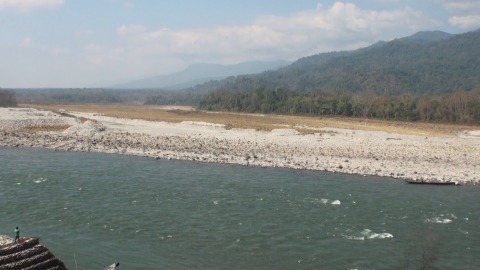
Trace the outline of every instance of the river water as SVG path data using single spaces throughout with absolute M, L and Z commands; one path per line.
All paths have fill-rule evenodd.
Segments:
M 22 236 L 36 236 L 71 269 L 100 269 L 114 262 L 120 262 L 120 269 L 480 269 L 480 188 L 475 186 L 427 186 L 409 185 L 400 180 L 283 169 L 272 169 L 163 160 L 92 153 L 57 152 L 45 150 L 0 148 L 0 234 L 13 236 L 14 227 L 19 225 Z

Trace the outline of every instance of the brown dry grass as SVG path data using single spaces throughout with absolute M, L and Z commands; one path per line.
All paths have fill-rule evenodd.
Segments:
M 300 116 L 270 115 L 253 114 L 223 113 L 199 111 L 189 107 L 182 107 L 160 106 L 103 105 L 38 105 L 24 104 L 23 107 L 31 107 L 43 110 L 58 111 L 64 110 L 69 111 L 97 113 L 107 116 L 131 119 L 140 119 L 152 121 L 178 122 L 187 121 L 200 121 L 219 124 L 223 124 L 228 128 L 234 128 L 263 130 L 267 131 L 278 128 L 295 128 L 300 132 L 305 134 L 314 133 L 322 133 L 317 128 L 343 128 L 372 131 L 382 131 L 390 133 L 400 134 L 430 136 L 450 136 L 464 130 L 474 130 L 479 128 L 475 126 L 432 123 L 410 122 L 388 121 L 367 119 L 349 118 L 335 118 Z

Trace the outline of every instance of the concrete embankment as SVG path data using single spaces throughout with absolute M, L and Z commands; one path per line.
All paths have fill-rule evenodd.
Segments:
M 55 257 L 46 247 L 41 245 L 38 238 L 21 238 L 19 241 L 15 242 L 10 238 L 4 236 L 0 236 L 0 269 L 5 270 L 15 270 L 19 269 L 26 270 L 41 270 L 45 269 L 58 270 L 65 270 L 67 269 L 62 261 Z

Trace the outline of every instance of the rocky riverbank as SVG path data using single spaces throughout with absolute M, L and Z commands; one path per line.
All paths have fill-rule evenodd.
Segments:
M 45 269 L 66 270 L 64 263 L 54 256 L 46 247 L 41 245 L 38 238 L 22 238 L 18 241 L 14 242 L 10 239 L 8 237 L 0 236 L 0 269 L 6 270 L 27 269 L 33 270 L 36 269 Z
M 29 147 L 71 151 L 86 151 L 143 156 L 164 159 L 175 159 L 269 167 L 276 167 L 367 175 L 374 175 L 428 181 L 458 181 L 462 183 L 480 183 L 480 138 L 478 132 L 467 132 L 451 137 L 432 137 L 412 136 L 348 129 L 318 129 L 318 133 L 310 134 L 301 134 L 291 129 L 279 129 L 268 132 L 239 129 L 226 129 L 221 125 L 198 122 L 169 123 L 122 119 L 102 116 L 97 114 L 77 113 L 61 114 L 31 109 L 9 109 L 1 108 L 0 113 L 0 147 Z M 61 131 L 43 130 L 39 127 L 56 127 L 69 127 Z
M 2 235 L 0 235 L 0 246 L 9 245 L 7 244 L 11 244 L 15 241 L 10 237 Z

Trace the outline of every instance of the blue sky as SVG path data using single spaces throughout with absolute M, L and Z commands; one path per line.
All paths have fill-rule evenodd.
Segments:
M 146 77 L 179 71 L 194 63 L 234 64 L 247 61 L 288 60 L 292 61 L 304 56 L 336 50 L 349 50 L 367 46 L 379 40 L 388 40 L 409 35 L 422 30 L 440 30 L 452 33 L 460 33 L 480 28 L 480 0 L 366 0 L 362 1 L 278 0 L 105 0 L 0 0 L 0 87 L 87 87 L 95 85 L 108 85 Z

